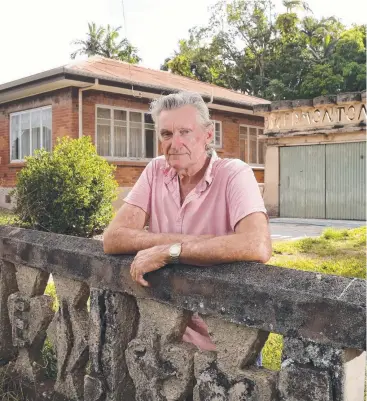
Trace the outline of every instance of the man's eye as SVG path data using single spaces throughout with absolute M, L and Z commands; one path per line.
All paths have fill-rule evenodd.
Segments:
M 173 135 L 171 133 L 165 132 L 167 133 L 163 133 L 162 136 L 163 139 L 168 139 Z
M 180 130 L 180 134 L 183 135 L 185 135 L 189 133 L 191 131 L 187 130 Z

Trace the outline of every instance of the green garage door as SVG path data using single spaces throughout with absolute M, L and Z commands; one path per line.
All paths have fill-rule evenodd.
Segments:
M 280 148 L 280 217 L 316 218 L 366 220 L 366 142 L 353 143 L 286 147 Z

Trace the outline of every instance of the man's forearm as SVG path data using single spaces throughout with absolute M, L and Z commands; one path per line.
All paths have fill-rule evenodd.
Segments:
M 225 263 L 230 263 L 238 261 L 256 261 L 266 263 L 269 259 L 271 255 L 271 245 L 266 238 L 257 238 L 257 235 L 249 239 L 249 235 L 236 234 L 195 241 L 189 242 L 183 244 L 180 260 L 183 264 L 202 266 L 207 266 Z
M 186 242 L 206 239 L 213 238 L 213 235 L 202 235 L 198 236 L 172 233 L 164 233 L 160 234 L 152 233 L 143 230 L 126 228 L 122 228 L 112 233 L 108 233 L 104 238 L 104 252 L 110 254 L 134 254 L 142 250 L 154 247 L 160 245 L 167 245 L 182 242 Z

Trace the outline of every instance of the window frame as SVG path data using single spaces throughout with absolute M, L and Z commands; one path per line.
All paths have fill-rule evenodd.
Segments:
M 256 159 L 258 163 L 259 160 L 259 130 L 262 130 L 264 133 L 264 127 L 260 127 L 248 124 L 240 124 L 239 127 L 239 141 L 242 139 L 240 138 L 241 132 L 241 127 L 243 127 L 247 128 L 247 150 L 248 158 L 250 155 L 250 128 L 255 128 L 256 130 Z M 265 153 L 264 155 L 264 162 L 263 164 L 257 163 L 252 163 L 246 161 L 245 163 L 246 163 L 251 167 L 263 169 L 265 168 Z
M 218 120 L 212 120 L 214 127 L 213 144 L 215 149 L 221 149 L 223 145 L 223 136 L 222 121 Z M 220 126 L 220 144 L 216 144 L 215 141 L 215 131 L 216 127 L 214 126 L 218 123 Z
M 52 121 L 53 123 L 52 116 L 52 105 L 47 105 L 49 106 L 44 106 L 36 108 L 23 110 L 21 111 L 9 113 L 9 157 L 10 163 L 22 163 L 26 162 L 24 158 L 20 159 L 12 159 L 12 127 L 13 129 L 12 117 L 15 116 L 30 113 L 29 125 L 30 139 L 29 138 L 30 146 L 30 151 L 32 148 L 32 121 L 31 114 L 35 112 L 50 109 L 51 111 L 51 136 L 50 140 L 51 150 L 53 145 L 52 140 Z M 41 127 L 40 125 L 41 133 L 40 138 L 41 146 L 42 150 L 43 138 L 43 122 L 41 117 Z M 19 137 L 19 148 L 21 152 L 21 148 L 22 150 L 21 143 L 22 145 L 21 138 L 21 134 Z M 21 131 L 21 116 L 20 118 L 19 128 Z M 41 115 L 42 117 L 42 112 Z
M 101 104 L 95 104 L 95 145 L 98 154 L 98 130 L 97 132 L 98 124 L 98 108 L 108 109 L 112 111 L 117 110 L 126 112 L 127 146 L 127 153 L 129 153 L 130 141 L 130 125 L 129 112 L 136 112 L 141 113 L 142 130 L 141 134 L 142 138 L 142 148 L 145 153 L 145 127 L 144 114 L 152 114 L 148 112 L 150 111 L 140 109 L 126 108 Z M 131 157 L 109 156 L 100 156 L 109 161 L 136 161 L 149 162 L 158 155 L 158 136 L 156 131 L 154 127 L 154 137 L 155 141 L 154 154 L 153 158 L 141 157 Z M 111 143 L 111 153 L 114 154 L 114 113 L 111 113 L 110 135 Z

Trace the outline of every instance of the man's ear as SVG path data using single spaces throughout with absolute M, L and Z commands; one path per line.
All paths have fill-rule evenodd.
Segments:
M 209 144 L 213 142 L 214 138 L 214 129 L 213 125 L 211 125 L 207 128 L 206 133 L 206 137 L 208 145 Z

